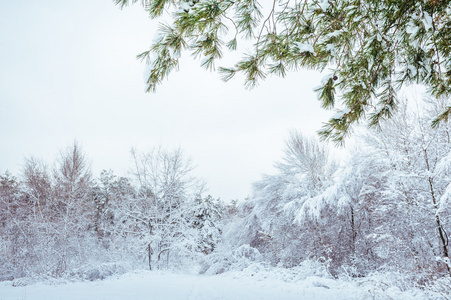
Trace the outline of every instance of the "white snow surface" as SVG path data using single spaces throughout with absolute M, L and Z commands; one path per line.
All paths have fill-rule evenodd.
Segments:
M 402 291 L 397 287 L 378 284 L 379 280 L 353 281 L 333 279 L 329 277 L 305 276 L 296 271 L 279 268 L 269 270 L 257 264 L 240 271 L 229 272 L 213 276 L 186 274 L 158 271 L 137 271 L 99 281 L 80 281 L 74 282 L 62 281 L 30 284 L 25 286 L 13 286 L 19 284 L 12 282 L 0 282 L 0 300 L 16 300 L 20 299 L 33 300 L 46 300 L 59 299 L 70 300 L 74 299 L 97 300 L 106 300 L 125 299 L 129 300 L 148 299 L 194 299 L 198 300 L 229 299 L 275 299 L 279 300 L 290 299 L 301 299 L 305 300 L 320 299 L 428 299 L 424 292 L 418 289 Z
M 301 53 L 304 52 L 309 52 L 313 54 L 315 54 L 314 48 L 313 45 L 305 43 L 302 43 L 298 42 L 296 44 L 298 48 Z
M 346 113 L 347 114 L 350 113 L 351 110 L 349 108 L 345 108 L 345 109 L 339 111 L 330 118 L 333 119 L 342 119 Z

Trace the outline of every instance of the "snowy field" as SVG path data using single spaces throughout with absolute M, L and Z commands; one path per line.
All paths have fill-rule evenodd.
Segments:
M 254 269 L 237 272 L 230 272 L 213 276 L 169 273 L 157 271 L 153 272 L 145 271 L 133 272 L 99 281 L 60 282 L 54 283 L 36 283 L 23 286 L 13 286 L 13 282 L 0 282 L 0 300 L 47 300 L 51 299 L 72 300 L 106 300 L 125 299 L 129 300 L 150 299 L 169 299 L 173 300 L 182 299 L 210 300 L 215 299 L 299 299 L 306 300 L 317 299 L 446 299 L 446 296 L 417 289 L 402 291 L 396 287 L 389 287 L 382 282 L 373 281 L 359 282 L 332 279 L 314 276 L 300 277 L 294 273 L 258 271 Z

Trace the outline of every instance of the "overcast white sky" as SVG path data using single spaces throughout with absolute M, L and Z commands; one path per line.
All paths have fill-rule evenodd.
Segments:
M 34 156 L 51 163 L 60 151 L 76 139 L 80 143 L 91 162 L 94 175 L 98 176 L 102 169 L 113 169 L 117 175 L 126 175 L 131 164 L 130 150 L 133 146 L 142 152 L 159 145 L 170 147 L 181 146 L 197 167 L 195 175 L 207 181 L 210 195 L 226 200 L 243 198 L 251 193 L 251 184 L 264 174 L 273 172 L 273 162 L 281 157 L 284 144 L 290 129 L 297 129 L 312 135 L 331 114 L 322 110 L 312 89 L 318 85 L 322 75 L 306 71 L 291 74 L 285 79 L 269 78 L 253 91 L 247 91 L 239 78 L 223 84 L 217 73 L 206 71 L 199 67 L 201 61 L 194 61 L 187 57 L 182 61 L 180 71 L 172 74 L 154 94 L 146 94 L 143 77 L 144 65 L 135 59 L 137 54 L 148 49 L 158 23 L 149 19 L 141 7 L 137 5 L 121 10 L 109 0 L 70 0 L 12 1 L 0 0 L 0 174 L 8 170 L 17 175 L 25 157 Z

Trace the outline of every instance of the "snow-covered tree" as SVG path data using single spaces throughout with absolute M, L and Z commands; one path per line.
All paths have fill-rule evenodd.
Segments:
M 316 250 L 311 243 L 321 243 L 321 233 L 312 229 L 317 222 L 317 216 L 328 206 L 327 199 L 321 196 L 333 183 L 332 177 L 337 167 L 329 157 L 328 150 L 314 139 L 303 136 L 299 132 L 293 131 L 286 144 L 285 154 L 281 162 L 277 163 L 278 175 L 266 175 L 254 185 L 254 195 L 242 204 L 240 210 L 249 211 L 241 223 L 237 224 L 236 230 L 239 238 L 238 243 L 249 244 L 265 255 L 274 263 L 281 263 L 287 266 L 294 266 L 303 259 L 316 255 L 315 251 L 321 251 L 319 246 Z M 305 222 L 310 223 L 306 228 Z
M 138 185 L 137 196 L 123 203 L 119 209 L 127 218 L 128 232 L 136 236 L 136 242 L 148 259 L 150 269 L 152 266 L 152 262 L 156 260 L 157 266 L 163 264 L 163 257 L 167 265 L 171 253 L 175 257 L 190 247 L 192 238 L 189 236 L 192 232 L 189 225 L 190 206 L 195 198 L 201 196 L 203 185 L 191 175 L 193 167 L 191 161 L 185 158 L 180 148 L 171 151 L 158 147 L 147 153 L 139 153 L 132 151 L 135 164 L 134 176 Z
M 123 204 L 136 196 L 136 192 L 130 181 L 124 177 L 117 177 L 110 169 L 109 171 L 103 170 L 101 173 L 99 178 L 93 189 L 93 196 L 96 208 L 94 224 L 96 233 L 99 239 L 102 240 L 102 244 L 108 249 L 113 245 L 117 243 L 121 244 L 122 240 L 126 236 L 121 229 L 121 224 L 126 223 L 126 218 L 121 214 L 120 209 Z M 116 245 L 116 247 L 121 247 L 120 245 Z
M 60 257 L 59 266 L 61 272 L 66 272 L 69 264 L 77 264 L 84 260 L 82 258 L 88 256 L 90 250 L 86 247 L 80 247 L 80 244 L 90 243 L 87 241 L 92 238 L 93 225 L 95 206 L 91 193 L 92 185 L 92 177 L 90 167 L 85 156 L 80 147 L 76 142 L 64 151 L 61 152 L 53 171 L 54 181 L 54 185 L 52 209 L 53 217 L 59 227 L 58 245 Z
M 254 48 L 231 68 L 220 68 L 226 81 L 238 73 L 244 73 L 246 86 L 252 87 L 268 75 L 284 76 L 287 72 L 301 67 L 319 70 L 329 69 L 330 75 L 326 76 L 317 91 L 324 108 L 342 107 L 341 112 L 329 120 L 320 133 L 324 137 L 341 143 L 353 123 L 363 119 L 368 120 L 370 125 L 377 125 L 380 120 L 390 117 L 398 103 L 397 92 L 401 86 L 413 82 L 425 84 L 434 97 L 449 96 L 451 92 L 451 65 L 449 61 L 451 30 L 451 6 L 449 1 L 421 0 L 393 1 L 365 0 L 314 0 L 286 1 L 276 0 L 265 3 L 255 0 L 230 1 L 212 0 L 142 0 L 142 4 L 152 19 L 162 17 L 173 22 L 161 25 L 151 48 L 137 56 L 149 63 L 148 91 L 154 91 L 156 87 L 172 70 L 177 69 L 182 51 L 188 51 L 196 57 L 203 57 L 201 65 L 212 70 L 216 61 L 224 56 L 224 49 L 237 50 L 239 45 L 252 43 Z M 122 7 L 139 1 L 135 0 L 113 0 L 116 4 Z M 448 106 L 436 120 L 447 119 L 451 110 Z
M 212 252 L 220 241 L 221 237 L 221 232 L 220 223 L 225 205 L 218 199 L 215 199 L 209 195 L 205 198 L 197 197 L 192 205 L 192 216 L 190 221 L 191 225 L 197 232 L 197 236 L 195 242 L 195 249 L 205 254 L 208 254 Z
M 24 271 L 20 262 L 21 256 L 16 254 L 22 254 L 26 245 L 27 239 L 26 235 L 21 232 L 22 224 L 20 216 L 21 210 L 20 188 L 18 180 L 11 173 L 7 171 L 4 175 L 0 175 L 0 267 L 0 276 L 10 276 Z
M 86 261 L 87 257 L 92 255 L 92 249 L 96 244 L 91 239 L 93 203 L 90 196 L 91 183 L 90 178 L 90 172 L 79 146 L 75 144 L 66 151 L 62 153 L 55 167 L 53 176 L 44 162 L 34 158 L 26 159 L 21 172 L 20 181 L 8 179 L 3 181 L 9 192 L 5 194 L 0 194 L 0 202 L 6 205 L 5 211 L 8 215 L 5 246 L 7 245 L 5 256 L 10 258 L 14 265 L 10 270 L 12 276 L 25 276 L 44 275 L 59 276 L 65 274 L 76 266 Z
M 423 104 L 430 111 L 425 114 L 415 114 L 404 102 L 397 116 L 383 124 L 387 128 L 380 132 L 366 137 L 367 142 L 372 148 L 372 153 L 379 153 L 379 156 L 384 155 L 384 160 L 377 160 L 379 166 L 385 166 L 385 171 L 380 174 L 384 179 L 379 206 L 375 212 L 382 219 L 380 229 L 383 235 L 392 245 L 396 244 L 400 247 L 393 251 L 399 252 L 401 248 L 406 249 L 413 262 L 420 268 L 431 268 L 436 264 L 449 271 L 449 265 L 441 263 L 435 263 L 435 259 L 449 261 L 448 238 L 449 224 L 443 224 L 449 208 L 444 196 L 447 188 L 451 181 L 450 164 L 448 157 L 451 151 L 451 146 L 449 138 L 449 124 L 444 124 L 437 130 L 431 129 L 428 124 L 437 110 L 443 108 L 434 100 L 432 110 L 430 104 Z

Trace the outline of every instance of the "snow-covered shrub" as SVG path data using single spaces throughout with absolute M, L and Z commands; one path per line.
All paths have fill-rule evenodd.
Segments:
M 222 245 L 216 250 L 209 255 L 204 257 L 199 274 L 214 275 L 222 273 L 233 270 L 242 270 L 255 263 L 257 263 L 263 258 L 257 249 L 253 248 L 246 244 L 247 245 L 242 245 L 237 248 L 232 250 L 230 247 Z
M 85 280 L 93 281 L 98 280 L 102 280 L 114 275 L 121 275 L 131 270 L 131 264 L 124 262 L 115 262 L 113 263 L 104 263 L 97 265 L 90 265 L 79 268 L 75 270 L 71 275 L 79 278 Z
M 261 255 L 259 251 L 255 248 L 254 248 L 247 244 L 244 244 L 239 247 L 233 251 L 232 256 L 237 260 L 242 260 L 257 261 L 261 259 Z
M 212 275 L 220 274 L 230 270 L 232 265 L 235 261 L 233 258 L 231 249 L 223 245 L 219 245 L 213 252 L 208 255 L 203 257 L 203 260 L 200 261 L 200 265 L 199 274 Z

